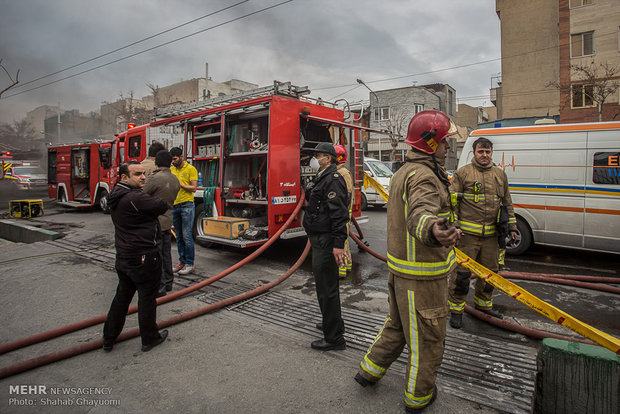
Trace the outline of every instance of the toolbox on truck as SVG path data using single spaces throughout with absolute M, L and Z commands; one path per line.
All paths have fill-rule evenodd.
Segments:
M 230 239 L 237 239 L 241 233 L 250 227 L 250 223 L 249 220 L 240 218 L 218 216 L 220 217 L 211 217 L 203 220 L 203 229 L 205 234 L 208 235 Z

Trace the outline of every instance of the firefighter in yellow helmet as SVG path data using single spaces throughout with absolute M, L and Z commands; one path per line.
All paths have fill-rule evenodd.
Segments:
M 339 144 L 334 146 L 337 156 L 338 163 L 337 168 L 337 172 L 344 178 L 350 198 L 348 209 L 349 217 L 349 221 L 347 224 L 347 235 L 349 232 L 351 222 L 352 208 L 354 202 L 354 192 L 353 181 L 350 173 L 344 164 L 347 160 L 347 153 L 345 147 Z M 346 277 L 347 273 L 351 270 L 352 266 L 351 260 L 347 260 L 345 265 L 339 268 L 339 276 L 342 278 Z M 344 248 L 348 258 L 352 257 L 351 256 L 348 236 Z
M 409 350 L 404 399 L 406 412 L 415 412 L 430 406 L 437 396 L 436 377 L 443 355 L 448 309 L 447 303 L 448 293 L 447 277 L 457 264 L 453 247 L 461 233 L 452 223 L 453 214 L 449 191 L 449 180 L 444 165 L 446 153 L 450 146 L 445 138 L 456 133 L 456 128 L 447 116 L 440 111 L 426 110 L 416 114 L 410 121 L 405 142 L 413 147 L 406 155 L 406 163 L 392 176 L 387 213 L 387 237 L 389 305 L 389 313 L 383 327 L 361 362 L 361 367 L 354 379 L 362 386 L 372 385 L 382 378 L 393 361 L 397 359 L 406 344 Z

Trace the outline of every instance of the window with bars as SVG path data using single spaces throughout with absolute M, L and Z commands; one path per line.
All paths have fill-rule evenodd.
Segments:
M 570 0 L 570 8 L 575 8 L 590 5 L 594 3 L 594 0 Z
M 594 32 L 590 31 L 571 35 L 571 57 L 579 57 L 586 56 L 594 54 Z
M 388 120 L 390 115 L 389 107 L 380 107 L 374 109 L 374 117 L 375 121 L 379 121 Z
M 593 99 L 594 85 L 579 84 L 575 84 L 571 86 L 571 108 L 579 108 L 590 107 L 595 106 Z
M 415 104 L 414 107 L 414 114 L 416 114 L 424 110 L 424 105 L 420 104 Z

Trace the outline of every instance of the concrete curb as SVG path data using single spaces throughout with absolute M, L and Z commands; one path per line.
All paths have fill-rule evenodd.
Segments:
M 13 242 L 32 243 L 40 241 L 45 241 L 54 240 L 63 237 L 61 233 L 43 229 L 23 223 L 11 220 L 0 220 L 0 238 L 2 238 Z

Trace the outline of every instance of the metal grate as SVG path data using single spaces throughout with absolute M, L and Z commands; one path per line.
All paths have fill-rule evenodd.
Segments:
M 535 388 L 536 362 L 536 350 L 529 347 L 500 340 L 472 335 L 465 332 L 448 329 L 444 357 L 438 376 L 438 388 L 442 391 L 492 408 L 511 413 L 531 413 Z M 300 340 L 316 339 L 319 333 L 314 325 L 322 319 L 317 302 L 277 292 L 268 292 L 262 295 L 232 306 L 226 309 L 257 319 L 266 324 L 276 328 L 274 331 Z M 349 308 L 342 308 L 346 329 L 347 350 L 337 354 L 358 363 L 374 339 L 376 334 L 383 324 L 385 317 Z M 229 287 L 215 293 L 210 293 L 197 297 L 203 302 L 212 303 L 248 290 L 249 286 L 244 284 Z M 408 353 L 405 352 L 393 363 L 389 371 L 405 377 Z

